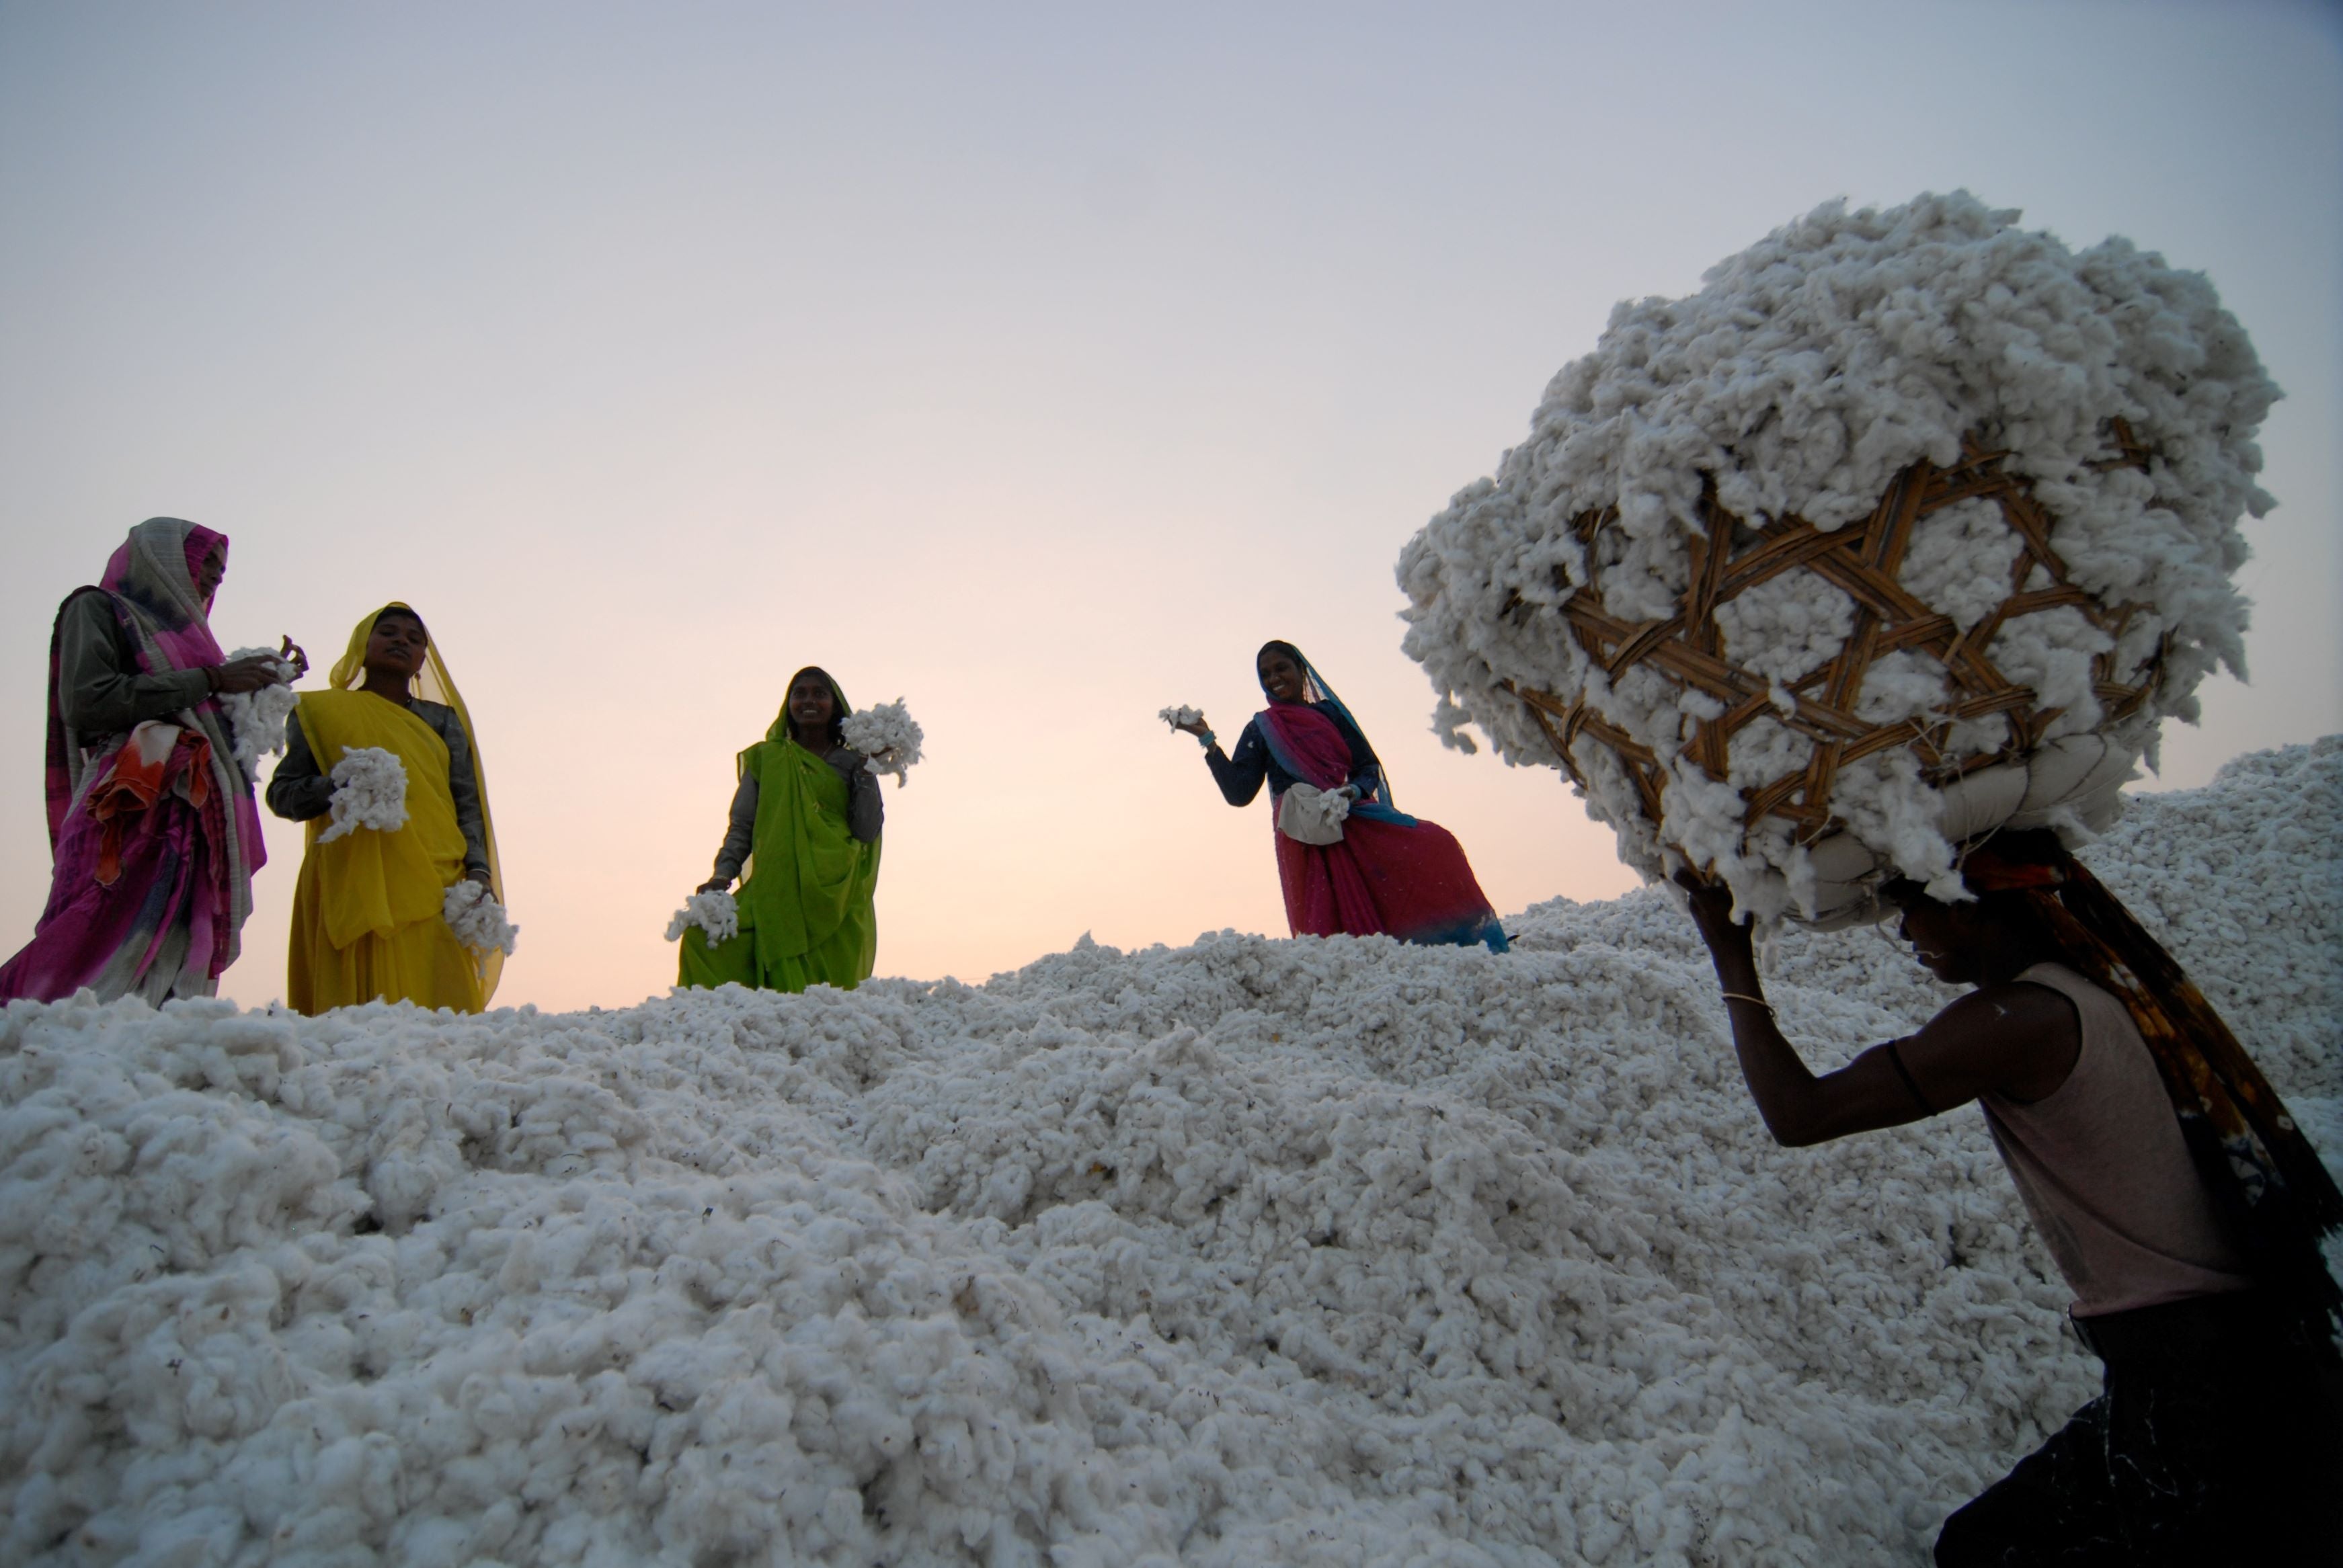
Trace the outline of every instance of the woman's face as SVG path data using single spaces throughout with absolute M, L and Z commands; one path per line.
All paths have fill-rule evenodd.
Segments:
M 422 669 L 428 647 L 428 636 L 420 621 L 408 616 L 390 616 L 378 620 L 370 632 L 364 658 L 365 668 L 370 672 L 379 672 L 402 679 L 410 678 Z
M 835 711 L 834 699 L 828 685 L 818 678 L 807 677 L 796 681 L 789 693 L 788 707 L 792 727 L 801 734 L 825 736 Z
M 1293 659 L 1282 652 L 1272 650 L 1261 658 L 1257 672 L 1262 688 L 1273 700 L 1297 703 L 1302 699 L 1304 689 L 1303 674 Z
M 224 578 L 226 567 L 226 552 L 224 548 L 215 548 L 204 559 L 195 583 L 198 598 L 207 604 L 212 600 Z
M 1949 983 L 1971 983 L 1981 978 L 1979 959 L 1990 935 L 1978 930 L 1978 917 L 1972 906 L 1948 906 L 1916 891 L 1890 895 L 1902 911 L 1897 934 L 1911 945 L 1916 960 L 1939 979 Z

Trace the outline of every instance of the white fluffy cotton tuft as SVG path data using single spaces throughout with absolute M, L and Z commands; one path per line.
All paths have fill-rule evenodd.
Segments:
M 866 768 L 874 774 L 894 774 L 900 786 L 907 782 L 907 770 L 920 760 L 923 732 L 900 699 L 854 712 L 841 725 L 845 744 L 866 755 Z
M 2247 553 L 2236 524 L 2268 508 L 2254 433 L 2278 393 L 2209 283 L 2117 237 L 2079 253 L 1960 192 L 1882 211 L 1826 205 L 1714 268 L 1696 296 L 1622 302 L 1594 352 L 1564 367 L 1547 387 L 1525 440 L 1410 541 L 1397 565 L 1410 623 L 1404 644 L 1440 693 L 1434 728 L 1454 739 L 1469 720 L 1513 763 L 1554 765 L 1553 743 L 1507 682 L 1574 702 L 1657 756 L 1668 771 L 1661 824 L 1647 823 L 1630 775 L 1607 743 L 1582 729 L 1571 741 L 1594 816 L 1619 830 L 1622 859 L 1654 879 L 1681 859 L 1716 868 L 1756 914 L 1820 917 L 1885 869 L 1947 887 L 1953 856 L 1945 803 L 1909 750 L 1874 755 L 1841 770 L 1827 809 L 1855 843 L 1821 866 L 1778 817 L 1742 823 L 1750 791 L 1804 769 L 1807 739 L 1766 721 L 1735 739 L 1728 782 L 1679 756 L 1706 710 L 1646 668 L 1612 672 L 1590 658 L 1560 614 L 1573 592 L 1596 577 L 1610 614 L 1644 627 L 1678 616 L 1689 593 L 1704 490 L 1752 528 L 1795 516 L 1831 531 L 1867 517 L 1895 474 L 1918 460 L 1955 464 L 1964 433 L 1978 432 L 2056 522 L 2048 538 L 2077 586 L 2102 606 L 2134 606 L 2117 642 L 2068 606 L 2011 616 L 1986 640 L 1987 653 L 2046 719 L 2032 742 L 2096 747 L 2069 799 L 2029 805 L 2026 822 L 2101 820 L 2165 715 L 2192 716 L 2198 680 L 2220 665 L 2241 672 L 2246 605 L 2230 578 Z M 1750 588 L 1719 607 L 1724 657 L 1767 682 L 1775 709 L 1787 712 L 1798 678 L 1834 658 L 1856 615 L 1848 595 L 1801 567 Z M 1952 504 L 1920 520 L 1900 565 L 1900 586 L 1967 630 L 2008 598 L 2019 542 L 1996 506 Z M 1899 651 L 1878 663 L 1849 706 L 1865 722 L 1939 719 L 1947 689 L 1935 655 Z M 1988 714 L 1956 724 L 1944 763 L 1989 756 L 2031 766 L 2002 716 Z M 2119 724 L 2102 712 L 2091 659 L 2110 653 L 2117 684 L 2136 686 L 2161 652 L 2162 678 L 2147 704 Z M 2143 473 L 2110 445 L 2119 418 L 2151 455 Z M 1567 525 L 1609 508 L 1616 512 L 1587 543 Z M 2006 785 L 2029 799 L 2039 791 L 2023 776 L 1970 791 L 1970 806 Z
M 729 940 L 739 934 L 737 900 L 731 892 L 719 890 L 695 893 L 687 900 L 685 905 L 672 916 L 665 934 L 668 941 L 679 941 L 689 928 L 698 926 L 712 944 Z
M 1508 920 L 1514 952 L 1228 934 L 1130 953 L 1086 942 L 979 986 L 876 979 L 848 991 L 683 990 L 627 1009 L 469 1017 L 374 1002 L 312 1019 L 216 1001 L 8 1003 L 0 1028 L 0 1562 L 35 1568 L 98 1563 L 1071 1564 L 1088 1568 L 1555 1568 L 1555 1564 L 1925 1564 L 1939 1523 L 2099 1391 L 2062 1312 L 2067 1298 L 1975 1110 L 1807 1150 L 1775 1146 L 1742 1085 L 1708 958 L 1661 889 L 1601 903 L 1553 902 Z M 2343 1150 L 2343 741 L 2236 761 L 2209 789 L 2148 795 L 2085 859 L 2205 987 L 2330 1161 Z M 1817 1069 L 1914 1028 L 1952 994 L 1876 937 L 1786 930 L 1767 992 Z
M 443 918 L 463 946 L 480 955 L 498 950 L 509 956 L 517 950 L 518 927 L 509 921 L 505 909 L 482 885 L 466 879 L 448 887 L 443 900 Z
M 285 728 L 299 699 L 291 683 L 298 674 L 297 667 L 277 656 L 277 650 L 266 648 L 238 648 L 226 657 L 230 662 L 256 655 L 275 659 L 284 683 L 266 687 L 254 693 L 224 693 L 216 699 L 229 723 L 235 758 L 247 780 L 256 785 L 261 758 L 283 753 L 286 749 Z
M 329 804 L 330 825 L 318 834 L 317 843 L 333 841 L 362 828 L 387 832 L 401 829 L 407 819 L 405 799 L 407 779 L 404 766 L 395 753 L 377 748 L 351 748 L 329 772 L 335 787 Z
M 1166 707 L 1159 711 L 1159 718 L 1169 726 L 1176 729 L 1182 726 L 1202 722 L 1203 716 L 1200 709 L 1191 706 L 1179 705 Z

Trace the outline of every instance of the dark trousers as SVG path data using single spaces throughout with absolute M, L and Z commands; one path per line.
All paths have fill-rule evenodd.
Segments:
M 2255 1293 L 2210 1297 L 2077 1321 L 2077 1330 L 2105 1364 L 2103 1392 L 2004 1479 L 1947 1518 L 1935 1548 L 1939 1567 L 2137 1568 L 2343 1564 L 2343 1365 L 2323 1318 L 2306 1321 Z

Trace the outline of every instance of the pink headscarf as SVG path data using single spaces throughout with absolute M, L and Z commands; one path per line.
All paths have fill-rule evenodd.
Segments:
M 224 535 L 181 519 L 157 518 L 136 526 L 109 559 L 98 586 L 131 607 L 146 638 L 173 669 L 189 669 L 222 664 L 226 657 L 207 625 L 212 598 L 198 588 L 205 564 L 216 553 L 224 566 L 229 542 Z

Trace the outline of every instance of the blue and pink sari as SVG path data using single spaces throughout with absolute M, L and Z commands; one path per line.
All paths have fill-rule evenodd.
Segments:
M 1343 839 L 1331 845 L 1310 845 L 1274 832 L 1277 860 L 1290 926 L 1294 935 L 1387 934 L 1405 942 L 1487 946 L 1492 951 L 1505 952 L 1509 943 L 1457 840 L 1445 829 L 1394 810 L 1379 792 L 1353 802 L 1342 822 Z M 1258 730 L 1280 769 L 1296 779 L 1325 791 L 1341 789 L 1351 780 L 1353 759 L 1350 746 L 1331 719 L 1308 703 L 1274 702 L 1254 718 Z M 1281 797 L 1272 795 L 1272 822 Z

